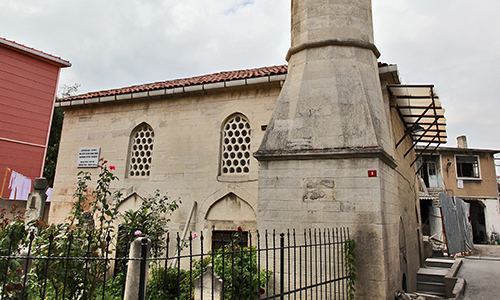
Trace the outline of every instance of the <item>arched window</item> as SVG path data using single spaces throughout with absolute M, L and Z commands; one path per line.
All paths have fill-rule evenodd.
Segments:
M 148 124 L 144 123 L 139 125 L 132 131 L 130 143 L 129 157 L 128 172 L 129 177 L 148 177 L 150 173 L 152 159 L 152 155 L 154 139 L 154 132 L 152 128 Z
M 233 175 L 249 173 L 251 136 L 251 129 L 247 118 L 241 114 L 235 114 L 227 119 L 223 127 L 222 132 L 220 174 L 223 175 Z

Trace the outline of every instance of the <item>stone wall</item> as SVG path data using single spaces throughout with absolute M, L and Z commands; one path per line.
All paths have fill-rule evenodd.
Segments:
M 406 279 L 406 286 L 409 291 L 416 291 L 416 272 L 420 266 L 418 209 L 415 185 L 415 168 L 410 166 L 414 157 L 413 153 L 403 159 L 403 154 L 411 145 L 411 141 L 405 141 L 395 152 L 396 168 L 377 158 L 311 159 L 298 161 L 298 165 L 288 160 L 268 161 L 261 161 L 261 170 L 259 176 L 259 192 L 266 195 L 267 199 L 260 199 L 258 223 L 260 231 L 269 228 L 295 228 L 299 233 L 304 228 L 327 228 L 344 226 L 348 227 L 357 245 L 356 268 L 358 272 L 357 299 L 392 299 L 394 292 L 403 289 L 403 275 Z M 395 109 L 391 114 L 393 141 L 399 139 L 404 133 L 404 127 Z M 368 177 L 368 170 L 377 170 L 377 177 Z M 297 202 L 297 195 L 301 195 L 301 199 Z
M 141 204 L 137 197 L 149 197 L 159 188 L 163 193 L 167 192 L 171 199 L 180 199 L 182 203 L 180 208 L 172 217 L 171 230 L 182 232 L 191 206 L 195 200 L 198 204 L 189 229 L 198 232 L 205 230 L 205 235 L 210 236 L 211 229 L 222 230 L 235 230 L 240 225 L 245 230 L 256 230 L 257 196 L 257 182 L 258 162 L 251 156 L 249 173 L 237 176 L 219 176 L 219 167 L 222 123 L 234 113 L 239 113 L 247 117 L 251 127 L 251 152 L 255 151 L 259 146 L 263 133 L 260 126 L 267 125 L 280 89 L 280 82 L 275 82 L 251 87 L 229 88 L 212 92 L 194 93 L 172 96 L 138 99 L 131 103 L 90 105 L 65 108 L 65 117 L 54 187 L 53 202 L 50 214 L 50 222 L 60 222 L 67 216 L 73 201 L 71 196 L 75 190 L 76 174 L 80 171 L 90 171 L 95 179 L 99 172 L 99 168 L 77 168 L 77 159 L 79 148 L 101 147 L 101 157 L 109 161 L 108 165 L 116 165 L 115 174 L 121 179 L 113 184 L 112 189 L 120 189 L 131 202 L 120 205 L 123 209 L 131 209 Z M 142 123 L 148 123 L 154 131 L 154 144 L 150 176 L 145 178 L 127 176 L 127 167 L 130 136 L 135 127 Z M 232 204 L 217 205 L 217 212 L 210 208 L 218 201 L 227 201 L 227 195 L 231 195 Z M 207 238 L 205 249 L 209 249 L 210 242 Z M 204 221 L 211 212 L 209 222 Z
M 240 113 L 247 117 L 252 129 L 251 151 L 258 149 L 264 134 L 260 125 L 267 125 L 281 89 L 279 82 L 257 86 L 225 89 L 219 91 L 140 99 L 119 104 L 86 105 L 66 108 L 50 222 L 60 222 L 65 218 L 71 207 L 77 172 L 82 170 L 91 171 L 96 178 L 99 169 L 80 169 L 76 167 L 78 148 L 101 147 L 101 156 L 114 165 L 120 180 L 113 184 L 113 188 L 122 190 L 126 199 L 119 207 L 123 210 L 140 206 L 140 197 L 150 197 L 156 189 L 167 192 L 172 199 L 180 198 L 183 202 L 180 209 L 174 214 L 169 228 L 182 233 L 193 201 L 198 202 L 189 229 L 195 232 L 203 231 L 207 238 L 212 230 L 234 230 L 240 225 L 244 230 L 267 229 L 285 230 L 295 228 L 299 233 L 302 228 L 347 226 L 357 243 L 358 297 L 364 299 L 389 299 L 395 291 L 402 289 L 404 273 L 409 291 L 414 291 L 416 287 L 415 273 L 419 266 L 418 209 L 415 187 L 415 169 L 410 165 L 414 157 L 413 151 L 404 159 L 403 154 L 411 145 L 411 140 L 406 140 L 395 150 L 394 145 L 404 133 L 403 123 L 391 103 L 384 85 L 389 82 L 382 82 L 382 105 L 378 108 L 377 117 L 386 116 L 382 122 L 389 125 L 379 142 L 393 154 L 389 156 L 374 148 L 364 148 L 361 154 L 339 152 L 333 157 L 310 157 L 291 164 L 290 160 L 261 161 L 261 170 L 258 174 L 258 162 L 251 157 L 249 174 L 228 178 L 219 174 L 221 135 L 223 122 L 234 113 Z M 147 178 L 133 178 L 126 175 L 131 132 L 141 123 L 149 123 L 155 134 L 151 168 L 151 175 Z M 258 192 L 267 194 L 269 199 L 258 203 Z M 210 239 L 206 238 L 203 249 L 210 249 Z M 376 176 L 369 177 L 369 171 L 377 171 Z
M 13 204 L 18 206 L 17 211 L 21 211 L 26 209 L 27 200 L 16 200 L 6 199 L 0 198 L 0 210 L 5 209 L 6 214 L 5 215 L 6 218 L 12 219 L 12 214 L 9 212 L 13 209 Z M 46 201 L 45 206 L 44 220 L 48 222 L 48 217 L 50 209 L 50 203 L 52 202 L 47 202 Z
M 388 225 L 387 240 L 388 245 L 387 254 L 391 261 L 389 269 L 388 283 L 390 291 L 399 291 L 403 289 L 403 274 L 406 278 L 407 291 L 412 292 L 416 291 L 416 274 L 421 264 L 421 251 L 422 247 L 420 225 L 420 209 L 418 196 L 417 179 L 415 173 L 417 167 L 411 165 L 416 156 L 412 150 L 405 159 L 404 154 L 412 145 L 412 141 L 408 138 L 394 150 L 394 158 L 397 163 L 397 167 L 393 169 L 386 168 L 394 184 L 389 185 L 385 190 L 385 200 L 384 211 L 386 215 L 386 224 Z M 395 108 L 391 108 L 391 126 L 393 141 L 394 145 L 404 134 L 405 129 Z

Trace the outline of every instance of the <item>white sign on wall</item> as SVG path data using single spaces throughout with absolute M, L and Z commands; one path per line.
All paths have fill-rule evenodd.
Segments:
M 94 168 L 98 167 L 99 160 L 100 156 L 100 148 L 81 148 L 79 149 L 77 166 L 79 168 Z

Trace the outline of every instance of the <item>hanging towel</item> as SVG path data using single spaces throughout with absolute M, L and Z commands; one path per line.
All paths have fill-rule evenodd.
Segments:
M 9 199 L 16 200 L 27 200 L 31 190 L 32 183 L 31 179 L 17 172 L 12 170 L 10 179 L 9 183 L 9 187 L 11 191 Z
M 13 200 L 16 199 L 16 195 L 19 188 L 19 185 L 20 183 L 22 188 L 22 180 L 21 182 L 17 179 L 19 179 L 21 174 L 17 173 L 17 172 L 12 170 L 11 175 L 11 177 L 9 183 L 9 189 L 11 189 L 11 192 L 9 198 Z
M 28 200 L 29 195 L 31 192 L 31 190 L 32 182 L 30 178 L 23 176 L 23 184 L 20 195 L 19 195 L 17 199 L 22 200 Z
M 49 187 L 49 189 L 48 187 L 45 193 L 47 196 L 46 201 L 51 201 L 51 200 L 53 189 Z

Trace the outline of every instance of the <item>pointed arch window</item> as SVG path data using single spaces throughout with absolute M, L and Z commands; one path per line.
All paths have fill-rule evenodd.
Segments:
M 236 175 L 249 173 L 251 137 L 251 128 L 248 120 L 243 114 L 235 114 L 228 118 L 224 124 L 222 132 L 220 175 Z
M 154 132 L 152 128 L 148 124 L 144 123 L 139 125 L 133 130 L 131 135 L 129 155 L 128 174 L 129 177 L 149 177 L 151 168 L 153 148 L 154 138 Z

